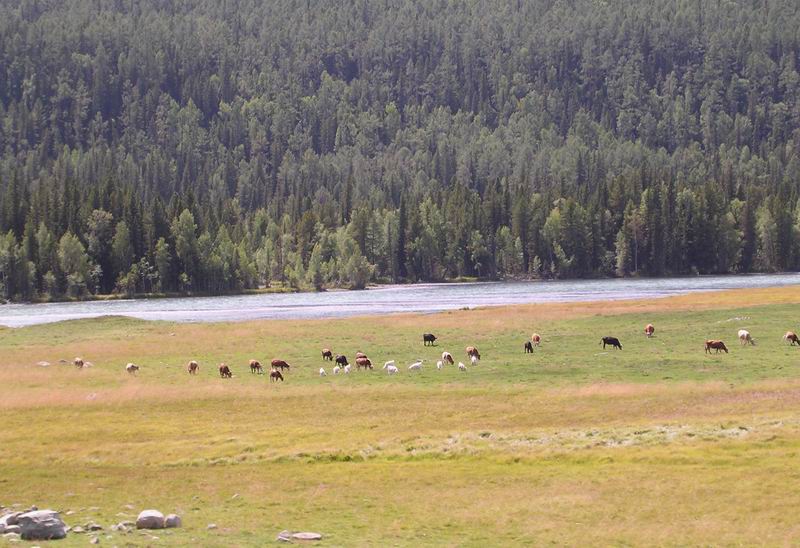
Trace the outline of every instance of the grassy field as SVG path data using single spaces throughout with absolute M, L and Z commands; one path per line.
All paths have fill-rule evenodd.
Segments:
M 107 527 L 150 507 L 183 515 L 184 528 L 155 534 L 103 532 L 101 543 L 109 545 L 257 546 L 272 543 L 281 529 L 320 531 L 326 545 L 449 545 L 580 544 L 647 545 L 793 544 L 800 540 L 800 528 L 793 512 L 800 502 L 800 348 L 786 346 L 780 338 L 788 329 L 800 331 L 798 287 L 701 294 L 642 302 L 560 304 L 343 320 L 186 325 L 108 318 L 0 331 L 0 504 L 37 505 L 61 510 L 70 526 L 94 520 Z M 376 363 L 396 359 L 402 371 L 391 378 L 378 370 L 334 377 L 318 353 L 325 345 L 352 358 L 361 349 Z M 284 384 L 271 385 L 267 377 L 250 375 L 246 362 L 252 357 L 266 362 L 277 356 L 293 364 Z M 444 349 L 462 361 L 466 345 L 478 345 L 484 360 L 464 373 L 452 367 L 437 372 L 434 363 Z M 704 355 L 703 340 L 721 337 L 732 351 L 727 355 Z M 543 345 L 531 355 L 523 354 L 523 344 L 534 330 L 543 335 Z M 624 351 L 605 350 L 597 343 L 604 334 L 620 337 Z M 741 348 L 735 338 L 738 328 L 749 328 L 758 345 Z M 57 362 L 78 355 L 94 365 L 81 371 Z M 215 371 L 220 360 L 231 365 L 235 378 L 222 381 Z M 421 333 L 430 331 L 440 336 L 437 347 L 422 347 Z M 184 370 L 189 358 L 201 362 L 200 375 L 191 378 Z M 427 361 L 422 373 L 407 372 L 406 366 L 419 357 Z M 58 545 L 87 545 L 86 535 L 71 535 Z M 143 368 L 135 378 L 125 373 L 124 365 L 132 360 Z M 656 325 L 656 337 L 647 340 L 641 331 L 648 321 Z M 322 365 L 330 376 L 318 377 Z

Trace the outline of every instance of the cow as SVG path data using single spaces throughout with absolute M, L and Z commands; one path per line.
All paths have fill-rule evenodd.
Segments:
M 194 375 L 199 371 L 199 363 L 193 360 L 187 363 L 187 370 L 189 374 Z
M 337 355 L 335 359 L 335 362 L 339 365 L 343 367 L 349 364 L 348 359 L 343 355 Z
M 533 333 L 531 337 L 531 342 L 533 346 L 540 346 L 541 340 L 541 336 L 537 333 Z
M 622 346 L 618 338 L 614 337 L 606 336 L 601 339 L 602 344 L 604 349 L 605 349 L 607 345 L 615 348 L 621 350 Z
M 270 382 L 284 381 L 284 379 L 281 373 L 281 372 L 276 369 L 272 369 L 270 375 Z
M 652 324 L 647 324 L 644 330 L 646 337 L 650 338 L 653 336 L 655 328 Z
M 430 343 L 431 346 L 434 346 L 437 339 L 435 335 L 428 333 L 424 334 L 423 335 L 423 341 L 424 345 L 428 345 Z
M 323 348 L 325 349 L 322 349 L 322 359 L 325 360 L 329 361 L 333 361 L 333 355 L 331 350 L 327 348 Z
M 273 370 L 280 369 L 282 370 L 286 369 L 290 369 L 290 365 L 286 362 L 283 360 L 277 359 L 273 359 L 271 363 L 272 368 Z
M 443 352 L 441 356 L 441 360 L 445 363 L 452 365 L 455 363 L 453 358 L 451 354 L 448 352 Z
M 128 373 L 130 374 L 134 374 L 139 370 L 139 366 L 136 365 L 132 363 L 128 363 L 125 368 Z
M 465 350 L 468 357 L 474 357 L 480 360 L 481 358 L 480 354 L 477 348 L 473 346 L 467 346 Z
M 533 346 L 531 342 L 532 341 L 526 341 L 524 345 L 525 353 L 533 353 Z
M 83 368 L 85 364 L 84 360 L 83 359 L 79 357 L 75 357 L 73 361 L 73 365 L 79 368 Z
M 358 351 L 360 352 L 356 352 L 355 356 L 356 360 L 360 359 L 361 358 L 367 358 L 367 356 L 365 353 Z
M 792 346 L 796 345 L 794 344 L 800 345 L 800 339 L 797 334 L 791 331 L 789 331 L 783 336 L 783 340 L 786 341 L 790 342 L 791 347 Z
M 745 345 L 749 344 L 751 345 L 755 345 L 755 342 L 748 330 L 743 329 L 738 331 L 738 337 L 741 345 Z
M 373 370 L 373 367 L 371 362 L 368 358 L 364 357 L 360 357 L 356 359 L 357 370 L 362 368 L 367 369 Z
M 219 366 L 219 373 L 222 379 L 223 378 L 232 378 L 232 373 L 229 367 L 229 366 L 222 362 Z
M 263 374 L 263 368 L 259 361 L 255 360 L 256 359 L 252 359 L 249 361 L 249 365 L 251 372 L 252 373 Z
M 715 353 L 719 353 L 722 349 L 727 355 L 728 350 L 724 343 L 719 340 L 705 340 L 705 352 L 710 354 L 712 349 L 715 350 Z

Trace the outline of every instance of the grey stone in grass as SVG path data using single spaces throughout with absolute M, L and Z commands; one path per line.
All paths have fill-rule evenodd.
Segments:
M 151 510 L 145 510 L 140 513 L 136 521 L 136 527 L 139 529 L 162 529 L 164 526 L 164 516 L 160 511 L 149 509 Z
M 65 538 L 67 534 L 65 524 L 61 519 L 58 512 L 51 510 L 37 510 L 22 514 L 17 518 L 20 529 L 21 527 L 20 535 L 23 540 L 48 540 Z
M 293 534 L 292 533 L 292 538 L 296 540 L 303 540 L 307 541 L 316 540 L 322 540 L 322 535 L 318 533 L 314 532 L 298 532 Z
M 182 520 L 178 515 L 174 514 L 170 514 L 165 517 L 164 523 L 165 528 L 176 528 L 182 526 Z

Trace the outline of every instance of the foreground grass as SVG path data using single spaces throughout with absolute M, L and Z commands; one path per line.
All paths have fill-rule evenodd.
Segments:
M 800 502 L 800 473 L 796 466 L 800 435 L 800 350 L 780 342 L 786 329 L 798 330 L 792 289 L 740 291 L 643 302 L 533 306 L 416 316 L 325 321 L 184 325 L 143 322 L 120 318 L 71 322 L 0 332 L 0 373 L 6 381 L 0 400 L 0 504 L 35 504 L 72 512 L 66 522 L 77 525 L 91 519 L 108 526 L 151 506 L 183 515 L 185 528 L 170 533 L 115 535 L 103 543 L 237 546 L 264 545 L 283 528 L 319 530 L 330 545 L 435 544 L 439 545 L 536 544 L 787 544 L 800 534 L 791 510 Z M 319 349 L 325 345 L 351 356 L 362 349 L 377 362 L 395 358 L 400 365 L 424 357 L 431 365 L 420 374 L 384 375 L 378 372 L 319 378 Z M 274 385 L 245 371 L 251 356 L 265 361 L 280 356 L 294 365 L 284 385 Z M 462 360 L 465 345 L 477 344 L 485 359 L 466 373 L 431 367 L 445 348 Z M 714 337 L 729 342 L 730 355 L 705 356 L 701 341 Z M 543 347 L 531 355 L 522 354 L 522 344 L 533 330 L 543 334 Z M 621 337 L 624 351 L 604 351 L 596 343 L 606 333 Z M 741 349 L 734 338 L 739 327 L 751 330 L 759 345 Z M 79 355 L 95 364 L 82 372 L 56 362 Z M 213 367 L 221 360 L 233 365 L 235 378 L 223 382 Z M 442 341 L 435 349 L 421 347 L 421 332 L 434 331 Z M 201 361 L 201 374 L 191 379 L 182 367 L 190 357 Z M 647 321 L 656 324 L 656 338 L 647 341 L 640 332 Z M 143 366 L 137 378 L 122 371 L 128 360 Z M 86 536 L 72 534 L 63 545 L 86 545 Z

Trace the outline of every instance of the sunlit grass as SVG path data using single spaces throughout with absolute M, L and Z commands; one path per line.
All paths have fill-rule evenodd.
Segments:
M 790 510 L 800 502 L 800 474 L 796 466 L 800 435 L 800 348 L 786 346 L 780 338 L 787 329 L 798 330 L 794 292 L 784 288 L 704 294 L 647 302 L 547 305 L 453 312 L 431 315 L 315 321 L 177 325 L 117 318 L 86 320 L 0 331 L 0 373 L 6 381 L 0 397 L 0 504 L 36 504 L 74 512 L 65 518 L 71 525 L 94 519 L 107 526 L 150 506 L 183 514 L 185 528 L 151 537 L 113 534 L 104 544 L 263 545 L 284 528 L 320 530 L 331 545 L 618 544 L 788 544 L 800 533 Z M 379 366 L 395 358 L 402 372 L 391 378 L 379 370 L 335 377 L 318 352 L 325 345 L 352 358 L 361 349 Z M 278 356 L 293 364 L 283 385 L 249 373 L 247 359 L 266 361 Z M 439 373 L 433 364 L 444 349 L 462 361 L 466 344 L 478 345 L 484 359 L 464 374 L 452 366 Z M 732 351 L 727 355 L 704 355 L 702 341 L 722 337 Z M 525 355 L 521 346 L 534 330 L 543 335 L 543 347 Z M 758 346 L 741 348 L 734 338 L 739 327 L 750 329 Z M 598 339 L 607 334 L 621 338 L 624 351 L 603 350 Z M 234 379 L 219 380 L 215 366 L 222 360 L 234 367 Z M 83 371 L 58 362 L 77 356 L 94 363 Z M 436 348 L 423 347 L 420 335 L 429 330 L 441 337 Z M 428 363 L 420 374 L 408 373 L 406 365 L 420 357 Z M 184 369 L 189 358 L 201 362 L 200 375 L 191 378 Z M 656 336 L 648 341 L 641 332 L 647 321 L 656 324 Z M 143 367 L 135 378 L 123 370 L 129 360 Z M 63 545 L 86 545 L 85 536 L 72 535 Z

